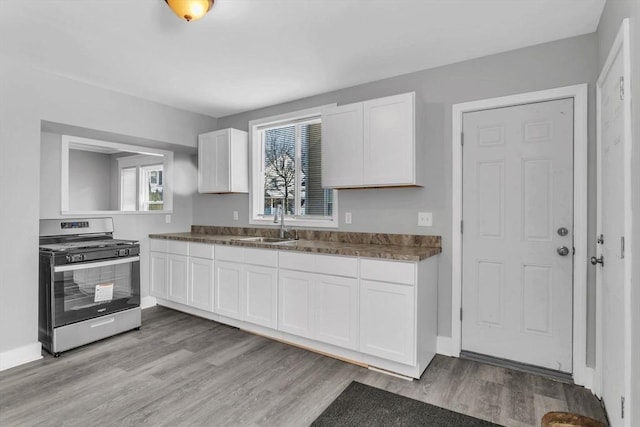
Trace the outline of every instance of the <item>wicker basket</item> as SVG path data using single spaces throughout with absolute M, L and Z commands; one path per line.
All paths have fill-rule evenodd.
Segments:
M 542 420 L 541 427 L 573 427 L 577 426 L 584 427 L 608 427 L 605 423 L 585 416 L 564 412 L 549 412 L 543 416 Z

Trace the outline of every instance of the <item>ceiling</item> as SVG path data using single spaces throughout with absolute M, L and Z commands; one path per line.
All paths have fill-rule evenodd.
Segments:
M 216 0 L 212 11 L 201 20 L 188 23 L 177 18 L 162 0 L 0 0 L 0 54 L 43 70 L 98 86 L 191 111 L 218 117 L 280 103 L 380 79 L 596 31 L 605 0 Z

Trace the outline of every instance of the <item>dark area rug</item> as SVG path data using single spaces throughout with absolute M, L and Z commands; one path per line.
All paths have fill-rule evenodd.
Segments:
M 447 427 L 472 427 L 499 426 L 493 423 L 435 406 L 353 381 L 312 424 L 312 426 L 422 426 Z

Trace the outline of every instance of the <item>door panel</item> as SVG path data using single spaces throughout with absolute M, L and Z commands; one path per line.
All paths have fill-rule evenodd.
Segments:
M 469 351 L 566 372 L 572 372 L 573 180 L 573 99 L 558 100 L 466 113 L 463 118 L 463 294 L 462 349 Z M 565 226 L 570 232 L 562 237 L 556 230 Z M 568 252 L 564 257 L 557 252 L 564 245 Z
M 625 396 L 625 319 L 624 289 L 625 277 L 625 263 L 622 252 L 621 237 L 625 235 L 624 164 L 624 101 L 620 99 L 620 77 L 623 73 L 623 55 L 619 52 L 601 86 L 601 139 L 599 157 L 601 169 L 598 206 L 603 242 L 600 253 L 604 260 L 604 265 L 597 265 L 598 282 L 601 286 L 602 331 L 601 335 L 602 367 L 602 397 L 607 406 L 609 419 L 612 426 L 623 426 L 619 408 L 621 396 Z

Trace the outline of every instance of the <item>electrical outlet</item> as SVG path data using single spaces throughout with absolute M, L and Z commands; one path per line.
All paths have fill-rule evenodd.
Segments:
M 419 212 L 418 215 L 418 226 L 424 226 L 428 227 L 432 226 L 432 213 L 430 212 Z
M 170 222 L 171 224 L 171 219 L 172 219 L 170 214 L 166 214 L 165 217 L 165 223 L 169 224 Z
M 352 213 L 350 212 L 346 212 L 345 215 L 345 224 L 351 224 L 352 222 Z
M 239 217 L 239 215 L 238 211 L 233 211 L 233 219 L 234 221 L 238 221 Z

